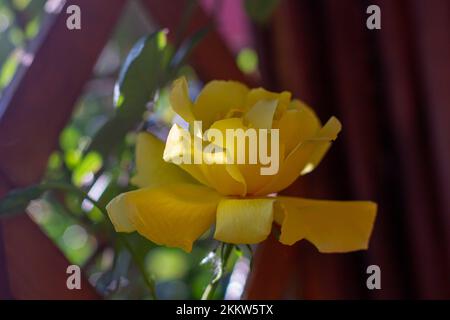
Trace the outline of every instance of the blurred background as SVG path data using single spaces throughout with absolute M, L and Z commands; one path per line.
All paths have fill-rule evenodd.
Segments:
M 133 130 L 121 136 L 109 154 L 86 152 L 98 131 L 116 112 L 113 101 L 113 92 L 120 68 L 135 42 L 144 35 L 166 28 L 170 45 L 174 48 L 205 26 L 209 31 L 177 72 L 188 76 L 194 96 L 205 82 L 214 79 L 232 79 L 275 91 L 288 90 L 314 108 L 323 121 L 333 114 L 343 122 L 343 131 L 318 169 L 292 185 L 284 194 L 324 199 L 377 201 L 379 209 L 369 251 L 346 254 L 321 254 L 305 240 L 291 247 L 280 245 L 274 236 L 251 250 L 235 251 L 225 279 L 216 294 L 216 298 L 237 299 L 450 299 L 450 89 L 450 2 L 446 0 L 341 0 L 170 0 L 77 0 L 0 0 L 0 198 L 12 189 L 30 186 L 44 179 L 64 181 L 83 189 L 103 206 L 118 193 L 130 190 L 129 179 L 134 169 L 133 159 L 135 134 Z M 129 238 L 133 252 L 121 247 L 100 211 L 75 195 L 61 192 L 49 192 L 28 206 L 25 214 L 0 218 L 0 299 L 150 299 L 149 281 L 156 281 L 156 292 L 159 299 L 199 299 L 212 276 L 214 265 L 204 259 L 217 244 L 206 233 L 190 255 L 180 250 L 157 246 L 133 233 Z M 166 84 L 162 82 L 151 108 L 142 117 L 148 129 L 163 138 L 174 115 L 170 110 Z M 82 290 L 69 291 L 66 287 L 66 268 L 70 263 L 83 266 Z M 81 30 L 68 30 L 66 8 L 73 3 L 81 8 Z M 366 25 L 368 6 L 374 4 L 381 8 L 381 30 L 369 30 Z M 367 290 L 368 265 L 378 265 L 381 269 L 381 290 Z

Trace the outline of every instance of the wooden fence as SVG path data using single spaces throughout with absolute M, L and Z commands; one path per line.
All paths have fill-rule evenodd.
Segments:
M 369 252 L 344 255 L 322 255 L 306 243 L 287 248 L 271 238 L 258 248 L 254 270 L 247 286 L 246 298 L 449 298 L 448 276 L 450 251 L 450 166 L 450 90 L 450 43 L 448 39 L 450 4 L 446 0 L 373 1 L 382 8 L 382 31 L 365 30 L 366 1 L 297 1 L 283 0 L 270 24 L 264 27 L 254 26 L 254 34 L 261 59 L 261 83 L 272 89 L 288 89 L 318 109 L 320 115 L 335 114 L 345 122 L 341 140 L 317 173 L 303 179 L 287 190 L 288 194 L 321 197 L 376 200 L 381 206 Z M 125 5 L 126 0 L 72 0 L 65 5 L 78 4 L 83 9 L 83 28 L 75 32 L 67 30 L 65 11 L 51 15 L 29 52 L 34 57 L 31 64 L 21 66 L 0 102 L 0 197 L 11 189 L 39 182 L 45 170 L 48 156 L 56 148 L 59 134 L 70 118 L 75 104 Z M 69 263 L 58 249 L 26 215 L 0 220 L 0 298 L 25 299 L 96 299 L 100 298 L 84 278 L 81 290 L 67 290 L 65 269 Z M 190 62 L 203 80 L 232 79 L 251 83 L 236 67 L 235 60 L 221 34 L 214 30 L 195 51 Z M 178 22 L 186 1 L 141 0 L 142 5 L 160 26 L 173 29 Z M 383 274 L 383 290 L 370 292 L 365 287 L 365 267 L 370 264 L 380 264 Z M 198 6 L 186 31 L 187 35 L 208 22 L 209 16 Z

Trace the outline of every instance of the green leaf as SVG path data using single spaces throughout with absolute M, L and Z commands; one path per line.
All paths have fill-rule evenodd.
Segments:
M 248 74 L 256 72 L 258 67 L 258 57 L 256 52 L 252 49 L 248 48 L 243 48 L 238 54 L 237 59 L 237 63 L 240 70 Z
M 73 150 L 78 148 L 78 144 L 81 137 L 81 134 L 79 130 L 72 126 L 69 126 L 64 129 L 60 135 L 59 141 L 61 146 L 62 150 L 66 151 Z
M 114 94 L 114 103 L 117 107 L 115 115 L 98 131 L 87 151 L 97 151 L 104 157 L 125 137 L 126 133 L 136 127 L 138 123 L 142 121 L 143 114 L 146 110 L 146 104 L 151 101 L 158 89 L 163 87 L 176 76 L 180 68 L 184 64 L 187 57 L 198 43 L 202 40 L 209 30 L 209 26 L 198 31 L 185 41 L 174 54 L 173 49 L 167 42 L 165 30 L 159 31 L 138 41 L 129 54 L 120 71 Z
M 0 75 L 0 89 L 4 88 L 5 87 L 9 84 L 13 77 L 17 68 L 18 64 L 18 60 L 17 56 L 18 56 L 16 52 L 12 52 L 6 60 L 1 68 Z
M 25 39 L 25 35 L 23 31 L 18 27 L 12 26 L 14 27 L 9 28 L 8 37 L 11 42 L 15 47 L 19 48 L 23 47 Z
M 50 156 L 48 160 L 47 167 L 50 170 L 57 170 L 61 167 L 62 161 L 62 156 L 60 152 L 56 151 L 54 151 Z
M 91 173 L 96 173 L 102 166 L 103 161 L 101 155 L 94 151 L 92 151 L 87 154 L 73 172 L 72 181 L 76 186 L 80 186 L 83 182 L 84 178 Z
M 140 39 L 131 50 L 126 59 L 122 67 L 115 87 L 114 98 L 114 102 L 116 106 L 120 96 L 123 96 L 123 103 L 127 100 L 143 102 L 145 103 L 151 98 L 158 80 L 161 79 L 161 72 L 165 66 L 160 64 L 165 60 L 165 55 L 167 42 L 166 35 L 166 31 L 162 30 L 151 35 Z M 141 100 L 146 98 L 146 101 Z
M 12 3 L 14 7 L 20 11 L 25 10 L 28 6 L 30 4 L 31 0 L 13 0 Z
M 25 212 L 25 208 L 26 209 L 30 201 L 39 198 L 46 190 L 39 185 L 35 185 L 26 188 L 14 190 L 8 193 L 5 197 L 0 200 L 0 216 L 6 216 Z
M 147 270 L 149 274 L 153 274 L 158 281 L 167 281 L 171 280 L 182 279 L 186 274 L 188 270 L 188 258 L 186 254 L 180 250 L 165 248 L 156 248 L 150 251 L 150 253 L 146 256 L 145 261 L 146 270 Z
M 40 23 L 40 18 L 41 17 L 37 16 L 26 25 L 25 34 L 28 40 L 29 39 L 33 39 L 38 34 Z
M 206 35 L 210 32 L 211 28 L 209 25 L 205 27 L 200 29 L 182 43 L 177 51 L 174 56 L 170 64 L 171 70 L 177 70 L 185 63 L 187 58 L 197 45 L 204 39 Z
M 81 160 L 82 156 L 81 151 L 73 149 L 72 149 L 65 152 L 64 159 L 66 166 L 71 170 L 77 166 Z
M 93 139 L 87 151 L 96 151 L 103 155 L 105 155 L 122 140 L 126 133 L 132 129 L 142 120 L 142 116 L 146 109 L 146 105 L 154 96 L 158 88 L 162 86 L 164 82 L 164 76 L 170 56 L 166 41 L 166 31 L 162 30 L 152 34 L 139 40 L 130 52 L 125 61 L 120 72 L 115 87 L 114 98 L 114 102 L 117 108 L 113 117 L 102 126 Z
M 276 8 L 280 0 L 245 0 L 245 8 L 248 15 L 254 22 L 261 24 L 265 23 L 269 19 Z

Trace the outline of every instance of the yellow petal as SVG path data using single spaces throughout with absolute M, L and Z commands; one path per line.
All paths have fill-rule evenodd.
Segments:
M 163 152 L 163 157 L 164 161 L 174 163 L 187 172 L 199 182 L 205 185 L 210 186 L 208 182 L 201 169 L 200 165 L 192 163 L 194 162 L 193 152 L 194 144 L 190 139 L 189 132 L 182 128 L 178 124 L 174 124 L 169 132 L 166 143 L 165 148 Z M 187 161 L 182 162 L 180 159 L 185 159 L 191 161 L 191 164 L 187 163 Z
M 134 206 L 127 204 L 127 193 L 122 193 L 117 196 L 110 201 L 106 207 L 109 217 L 114 226 L 115 230 L 118 232 L 132 232 L 136 230 L 133 223 L 132 224 L 131 216 L 134 216 L 135 214 Z
M 264 187 L 255 193 L 257 195 L 264 195 L 280 191 L 286 188 L 297 179 L 308 164 L 309 165 L 315 167 L 318 163 L 313 162 L 322 158 L 327 149 L 325 146 L 329 146 L 332 140 L 336 139 L 338 133 L 341 129 L 341 124 L 336 118 L 332 117 L 317 133 L 313 138 L 302 142 L 291 152 L 281 164 L 279 173 L 274 178 L 271 183 L 266 184 Z M 322 152 L 321 157 L 317 157 L 317 153 L 319 153 Z
M 136 145 L 136 165 L 137 171 L 136 175 L 132 178 L 131 183 L 142 188 L 145 187 L 161 186 L 169 183 L 173 184 L 179 182 L 194 183 L 194 179 L 188 174 L 173 164 L 165 162 L 163 159 L 164 143 L 151 134 L 143 132 L 138 134 Z
M 289 104 L 288 109 L 291 110 L 299 110 L 303 108 L 307 108 L 308 109 L 314 114 L 315 114 L 313 110 L 304 102 L 298 99 L 293 99 Z M 317 121 L 319 121 L 320 122 L 318 118 Z
M 247 191 L 246 181 L 239 170 L 236 164 L 203 164 L 199 166 L 207 180 L 209 185 L 223 195 L 238 196 L 244 196 Z
M 329 253 L 347 252 L 358 250 L 367 249 L 375 218 L 377 207 L 375 203 L 363 201 L 325 201 L 286 197 L 277 197 L 284 209 L 284 217 L 282 221 L 278 221 L 281 225 L 281 231 L 280 242 L 284 244 L 291 245 L 300 240 L 305 239 L 314 244 L 320 252 Z
M 216 164 L 206 164 L 204 160 L 211 156 L 203 152 L 203 146 L 197 146 L 192 139 L 186 143 L 189 134 L 187 131 L 175 124 L 172 128 L 169 134 L 164 152 L 164 160 L 170 162 L 174 162 L 189 173 L 196 179 L 205 185 L 209 186 L 224 195 L 245 195 L 246 191 L 246 187 L 244 179 L 240 174 L 235 164 L 226 164 L 225 162 Z M 199 154 L 203 163 L 194 164 L 194 153 Z M 214 158 L 217 159 L 221 158 L 226 159 L 225 151 L 223 151 L 223 155 L 219 154 L 215 154 Z M 186 161 L 182 162 L 183 158 L 191 162 L 190 164 Z
M 262 88 L 256 88 L 251 90 L 250 90 L 247 96 L 245 104 L 245 111 L 249 110 L 258 102 L 262 100 L 277 100 L 278 102 L 277 108 L 275 114 L 276 119 L 280 118 L 284 112 L 289 106 L 291 97 L 291 93 L 287 91 L 284 91 L 280 93 L 271 92 Z
M 214 222 L 217 205 L 221 196 L 209 188 L 199 185 L 178 184 L 155 188 L 146 188 L 121 194 L 110 202 L 107 207 L 108 213 L 117 231 L 123 231 L 127 232 L 136 230 L 143 236 L 157 244 L 181 248 L 186 251 L 191 251 L 193 242 L 206 232 Z
M 216 121 L 211 125 L 211 129 L 216 129 L 221 131 L 224 139 L 222 144 L 216 141 L 213 143 L 218 143 L 222 147 L 226 148 L 228 154 L 233 161 L 234 159 L 234 164 L 228 167 L 230 174 L 238 181 L 246 185 L 245 192 L 251 194 L 258 190 L 263 186 L 273 180 L 273 176 L 265 175 L 261 175 L 261 170 L 262 166 L 260 163 L 254 164 L 249 163 L 249 155 L 251 148 L 256 155 L 258 155 L 258 147 L 259 143 L 250 146 L 249 142 L 249 138 L 245 136 L 246 130 L 248 129 L 243 123 L 242 118 L 229 118 Z M 242 137 L 243 141 L 242 148 L 238 142 L 237 133 L 234 137 L 234 150 L 230 150 L 227 145 L 229 141 L 226 138 L 226 129 L 240 130 L 243 132 Z M 245 164 L 238 164 L 238 153 L 242 152 L 243 149 Z M 281 145 L 279 150 L 280 158 L 280 164 L 284 156 L 284 145 Z M 270 147 L 270 138 L 269 138 L 268 146 Z M 210 137 L 208 137 L 210 141 L 214 140 Z M 235 193 L 234 195 L 244 195 Z M 237 172 L 234 176 L 233 172 Z M 258 137 L 258 132 L 255 136 Z
M 247 184 L 243 175 L 238 165 L 234 164 L 226 164 L 226 170 L 233 179 L 239 183 L 240 183 L 241 186 L 245 186 L 243 187 L 241 193 L 240 193 L 236 195 L 245 196 L 247 192 Z
M 304 167 L 301 172 L 301 175 L 307 174 L 315 169 L 319 164 L 331 146 L 331 141 L 333 141 L 337 138 L 337 134 L 341 131 L 342 127 L 341 123 L 337 119 L 332 117 L 327 123 L 311 141 L 313 144 L 315 141 L 315 146 L 310 155 Z
M 234 109 L 238 110 L 243 109 L 246 96 L 248 92 L 248 88 L 244 84 L 233 81 L 220 81 L 216 80 L 208 83 L 199 94 L 193 108 L 193 112 L 196 118 L 203 121 L 203 126 L 206 130 L 215 121 L 224 118 L 230 111 Z
M 249 110 L 245 115 L 244 118 L 249 123 L 249 127 L 260 129 L 271 129 L 274 116 L 278 104 L 278 100 L 260 100 L 252 107 Z
M 301 176 L 309 173 L 313 171 L 318 165 L 324 157 L 327 152 L 331 146 L 331 142 L 325 142 L 323 143 L 318 145 L 311 154 L 305 166 L 301 172 Z
M 274 175 L 263 175 L 261 172 L 262 168 L 270 166 L 268 165 L 263 165 L 259 163 L 255 165 L 253 164 L 242 164 L 238 166 L 247 184 L 247 194 L 252 195 L 266 195 L 272 192 L 262 194 L 257 192 L 263 188 L 271 184 L 276 178 L 280 172 L 279 171 Z M 283 143 L 279 144 L 278 171 L 283 167 L 285 148 Z M 271 153 L 270 148 L 269 149 L 269 153 Z
M 171 105 L 173 110 L 182 117 L 185 121 L 190 122 L 194 121 L 194 116 L 192 112 L 193 105 L 191 101 L 189 96 L 188 85 L 185 77 L 182 77 L 174 81 L 169 97 Z
M 209 141 L 223 148 L 227 148 L 227 129 L 234 130 L 241 129 L 245 132 L 247 128 L 244 124 L 242 118 L 225 118 L 227 119 L 222 119 L 214 122 L 210 127 L 210 129 L 214 129 L 219 130 L 222 135 L 222 141 L 216 141 L 211 133 L 211 131 L 209 130 L 206 131 L 206 135 Z M 237 148 L 236 138 L 233 145 Z
M 260 242 L 267 238 L 271 230 L 273 219 L 273 208 L 276 198 L 264 198 L 262 199 L 222 199 L 218 205 L 217 212 L 216 228 L 214 238 L 220 241 L 237 244 L 251 244 Z
M 286 149 L 285 151 L 288 156 L 300 142 L 312 138 L 318 131 L 321 125 L 319 120 L 312 109 L 302 104 L 298 100 L 294 100 L 292 104 L 296 105 L 295 101 L 300 105 L 294 109 L 288 109 L 281 117 L 274 127 L 275 128 L 279 128 L 280 132 L 280 139 L 282 143 L 284 143 Z

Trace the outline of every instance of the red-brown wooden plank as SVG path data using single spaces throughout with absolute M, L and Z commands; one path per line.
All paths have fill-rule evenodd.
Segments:
M 45 170 L 48 156 L 57 145 L 59 133 L 70 118 L 74 105 L 91 73 L 94 65 L 118 19 L 126 0 L 105 0 L 101 1 L 75 0 L 66 2 L 66 6 L 73 4 L 80 6 L 82 15 L 81 30 L 67 30 L 65 7 L 61 13 L 52 15 L 30 51 L 35 56 L 30 66 L 21 66 L 7 91 L 0 102 L 0 160 L 1 197 L 8 189 L 25 186 L 38 182 Z M 7 271 L 8 283 L 0 283 L 2 296 L 18 299 L 30 298 L 35 299 L 49 298 L 54 299 L 89 299 L 99 297 L 84 279 L 83 290 L 68 290 L 65 286 L 65 273 L 68 262 L 56 247 L 27 216 L 23 216 L 1 220 L 3 257 L 0 258 L 2 265 L 1 272 Z
M 291 291 L 295 289 L 295 277 L 292 276 L 299 270 L 294 270 L 296 267 L 296 260 L 297 256 L 295 247 L 287 247 L 283 245 L 271 234 L 268 239 L 259 245 L 254 255 L 253 268 L 247 281 L 244 299 L 251 299 L 265 300 L 290 298 Z
M 0 223 L 0 300 L 7 299 L 13 299 L 12 292 L 10 286 L 9 274 L 6 259 L 6 249 L 4 241 L 1 241 L 3 238 L 3 229 L 1 221 Z M 3 181 L 0 181 L 0 197 L 8 190 L 7 186 L 3 185 Z

